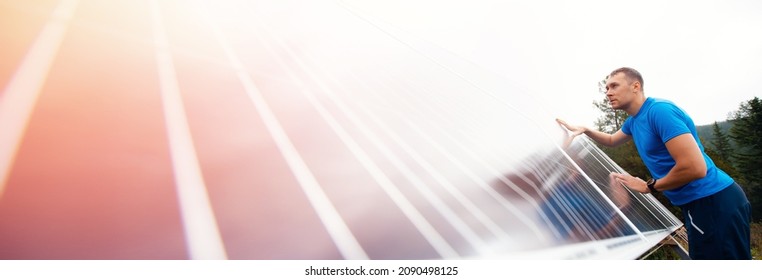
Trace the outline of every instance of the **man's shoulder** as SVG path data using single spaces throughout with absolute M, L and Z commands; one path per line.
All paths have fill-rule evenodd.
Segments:
M 650 116 L 659 115 L 666 112 L 682 112 L 682 110 L 673 102 L 669 100 L 658 98 L 649 97 L 651 101 L 647 109 Z
M 676 106 L 676 104 L 670 100 L 660 98 L 650 97 L 648 98 L 651 99 L 651 106 Z
M 682 128 L 687 125 L 692 126 L 693 124 L 692 120 L 687 113 L 673 102 L 669 100 L 656 98 L 650 103 L 653 103 L 649 107 L 647 115 L 648 123 L 653 127 L 681 127 L 680 132 L 685 132 Z

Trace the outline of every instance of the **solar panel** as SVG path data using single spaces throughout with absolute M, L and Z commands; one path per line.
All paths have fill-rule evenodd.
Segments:
M 112 1 L 107 8 L 97 1 L 61 1 L 56 4 L 5 3 L 2 14 L 25 13 L 13 26 L 29 26 L 9 38 L 20 46 L 2 66 L 4 91 L 0 102 L 2 189 L 0 200 L 0 259 L 325 259 L 636 258 L 682 225 L 653 196 L 636 193 L 609 181 L 610 172 L 625 172 L 584 136 L 564 147 L 565 134 L 535 94 L 440 47 L 359 10 L 350 3 L 327 1 Z

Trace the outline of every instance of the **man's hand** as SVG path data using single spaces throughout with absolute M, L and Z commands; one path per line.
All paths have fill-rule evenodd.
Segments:
M 589 137 L 596 142 L 609 147 L 615 147 L 620 145 L 632 139 L 632 137 L 623 133 L 621 129 L 612 134 L 607 133 L 603 132 L 593 129 L 581 126 L 576 126 L 570 125 L 564 121 L 559 119 L 556 119 L 560 126 L 572 132 L 564 142 L 565 145 L 564 148 L 568 147 L 576 136 L 585 133 Z
M 627 206 L 632 202 L 629 195 L 630 193 L 627 189 L 627 187 L 623 186 L 613 175 L 618 173 L 610 173 L 609 180 L 609 184 L 610 196 L 613 202 L 621 209 Z
M 575 137 L 580 135 L 586 131 L 586 128 L 580 126 L 576 126 L 570 125 L 564 121 L 560 119 L 556 119 L 557 123 L 562 127 L 570 131 L 572 133 L 568 134 L 568 135 L 563 144 L 564 149 L 570 146 Z
M 618 183 L 622 184 L 635 191 L 642 193 L 651 193 L 647 186 L 647 183 L 643 180 L 639 178 L 631 176 L 632 175 L 627 174 L 611 173 L 612 178 Z

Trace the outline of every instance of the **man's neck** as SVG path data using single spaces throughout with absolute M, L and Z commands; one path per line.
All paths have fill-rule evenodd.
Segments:
M 638 113 L 645 102 L 646 98 L 643 93 L 639 94 L 639 98 L 636 98 L 631 105 L 627 108 L 625 110 L 626 113 L 631 116 L 635 116 Z

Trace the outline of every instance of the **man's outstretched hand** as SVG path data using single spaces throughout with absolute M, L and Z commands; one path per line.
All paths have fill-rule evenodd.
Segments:
M 584 127 L 571 125 L 562 120 L 557 118 L 556 121 L 563 128 L 564 128 L 570 132 L 565 140 L 563 144 L 564 149 L 570 146 L 575 137 L 580 135 L 585 132 L 586 129 Z

